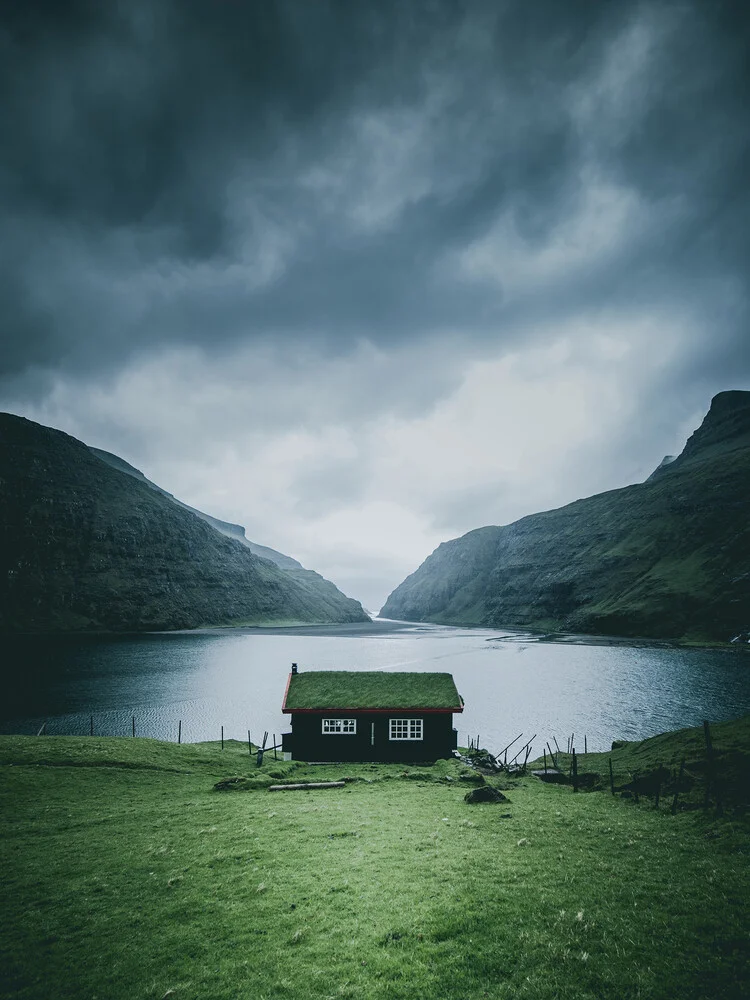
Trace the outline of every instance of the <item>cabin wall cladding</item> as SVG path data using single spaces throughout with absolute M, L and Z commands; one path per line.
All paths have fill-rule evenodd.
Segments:
M 449 757 L 457 745 L 457 732 L 452 726 L 452 715 L 444 712 L 412 712 L 396 710 L 392 712 L 361 712 L 291 713 L 292 732 L 283 735 L 283 751 L 291 753 L 294 759 L 341 761 L 404 762 L 428 761 Z M 422 739 L 391 739 L 391 719 L 421 720 Z M 356 733 L 342 732 L 323 733 L 323 719 L 356 720 Z M 398 732 L 414 732 L 414 727 L 398 726 Z M 342 731 L 350 727 L 342 723 Z M 330 729 L 336 726 L 326 725 Z

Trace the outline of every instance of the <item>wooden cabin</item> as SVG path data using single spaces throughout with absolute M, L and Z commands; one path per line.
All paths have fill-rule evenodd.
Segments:
M 292 731 L 282 735 L 282 749 L 294 759 L 317 761 L 421 762 L 450 757 L 457 744 L 457 732 L 453 727 L 452 714 L 463 712 L 463 704 L 451 675 L 447 673 L 364 671 L 300 671 L 292 664 L 281 711 L 291 716 Z

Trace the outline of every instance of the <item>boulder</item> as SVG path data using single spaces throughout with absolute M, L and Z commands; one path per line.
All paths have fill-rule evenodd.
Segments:
M 464 800 L 468 803 L 472 804 L 481 803 L 494 803 L 507 802 L 511 801 L 497 789 L 490 785 L 485 785 L 473 789 L 464 796 Z

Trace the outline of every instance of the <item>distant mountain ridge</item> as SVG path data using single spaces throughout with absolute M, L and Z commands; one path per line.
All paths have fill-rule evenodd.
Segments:
M 220 520 L 181 501 L 146 477 L 142 472 L 114 454 L 103 450 L 88 446 L 92 454 L 109 465 L 145 483 L 151 488 L 202 519 L 223 534 L 240 542 L 257 555 L 270 560 L 283 569 L 303 569 L 303 565 L 293 558 L 266 546 L 255 543 L 246 538 L 246 530 L 244 526 Z
M 646 482 L 586 498 L 554 510 L 528 516 L 508 525 L 482 527 L 442 544 L 389 597 L 379 614 L 395 619 L 648 637 L 729 640 L 750 635 L 750 392 L 730 391 L 717 394 L 701 426 L 692 434 L 680 456 L 659 466 Z
M 214 527 L 208 515 L 191 511 L 115 455 L 104 460 L 80 441 L 64 433 L 11 414 L 0 414 L 0 632 L 137 631 L 219 625 L 360 622 L 370 620 L 358 602 L 346 597 L 333 584 L 292 560 L 287 568 L 256 554 L 244 541 Z

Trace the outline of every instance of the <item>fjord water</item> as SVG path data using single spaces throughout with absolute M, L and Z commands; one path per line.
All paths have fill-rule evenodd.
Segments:
M 4 698 L 0 713 L 0 732 L 35 734 L 46 720 L 49 734 L 89 734 L 92 715 L 96 735 L 131 735 L 134 717 L 137 735 L 176 741 L 181 720 L 183 742 L 218 740 L 223 726 L 225 738 L 260 740 L 264 731 L 277 735 L 290 728 L 280 709 L 291 662 L 298 662 L 300 671 L 318 669 L 436 671 L 452 673 L 466 706 L 463 714 L 453 716 L 461 744 L 478 735 L 483 745 L 497 752 L 522 731 L 527 739 L 536 733 L 535 754 L 556 736 L 562 747 L 572 732 L 581 751 L 585 734 L 589 750 L 606 750 L 614 739 L 634 740 L 709 720 L 718 722 L 750 713 L 750 655 L 745 651 L 541 642 L 529 634 L 496 630 L 376 621 L 371 624 L 266 630 L 243 629 L 119 636 L 5 637 Z

